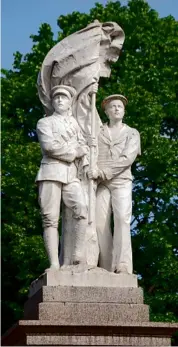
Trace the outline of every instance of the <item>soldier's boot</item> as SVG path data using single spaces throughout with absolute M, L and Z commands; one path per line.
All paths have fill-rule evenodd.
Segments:
M 51 270 L 56 271 L 54 270 L 59 270 L 60 266 L 59 261 L 58 249 L 59 245 L 59 236 L 57 228 L 51 227 L 46 227 L 48 228 L 44 228 L 43 238 L 50 265 L 50 267 L 44 271 L 46 271 L 46 272 Z

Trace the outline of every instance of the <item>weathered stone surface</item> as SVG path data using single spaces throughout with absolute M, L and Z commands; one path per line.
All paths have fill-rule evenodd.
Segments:
M 170 342 L 170 338 L 166 338 L 150 336 L 149 337 L 143 336 L 113 336 L 97 335 L 99 336 L 93 335 L 89 335 L 83 336 L 79 335 L 73 336 L 75 335 L 63 335 L 59 334 L 54 335 L 36 334 L 27 335 L 27 345 L 39 345 L 43 346 L 47 345 L 47 346 L 51 345 L 66 346 L 66 345 L 71 346 L 111 346 L 169 346 Z
M 33 295 L 43 286 L 67 286 L 88 287 L 128 287 L 137 288 L 138 286 L 137 280 L 137 276 L 123 273 L 119 274 L 115 274 L 107 271 L 103 269 L 94 267 L 70 266 L 61 269 L 57 271 L 50 271 L 41 275 L 38 279 L 31 283 L 29 291 L 29 298 Z
M 146 305 L 135 304 L 131 304 L 93 303 L 39 303 L 39 320 L 57 320 L 61 325 L 65 324 L 72 325 L 97 325 L 98 323 L 101 325 L 118 325 L 118 322 L 127 321 L 140 322 L 149 320 L 149 307 Z
M 127 287 L 123 288 L 117 287 L 119 288 L 111 287 L 113 288 L 105 287 L 83 287 L 51 286 L 43 286 L 42 289 L 42 301 L 45 302 L 57 301 L 60 302 L 94 302 L 98 303 L 102 302 L 107 303 L 111 302 L 112 303 L 143 304 L 143 292 L 142 288 L 131 288 Z
M 104 287 L 66 287 L 68 286 L 60 287 L 62 286 L 51 287 L 43 286 L 43 301 L 46 302 L 56 301 L 61 302 L 92 302 L 101 303 L 99 302 L 108 303 L 135 304 L 143 304 L 143 293 L 142 288 L 118 288 L 112 287 L 114 288 Z

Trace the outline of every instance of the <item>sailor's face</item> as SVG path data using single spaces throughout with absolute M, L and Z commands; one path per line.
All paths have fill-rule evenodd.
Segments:
M 67 95 L 63 94 L 57 94 L 53 99 L 53 106 L 56 112 L 62 114 L 69 110 L 69 109 L 71 106 L 71 100 Z
M 112 120 L 122 120 L 124 116 L 125 112 L 125 107 L 122 101 L 117 99 L 116 100 L 112 100 L 106 104 L 105 108 L 105 112 L 111 121 Z

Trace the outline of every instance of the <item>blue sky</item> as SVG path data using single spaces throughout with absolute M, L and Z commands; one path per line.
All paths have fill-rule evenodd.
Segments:
M 56 22 L 58 17 L 62 14 L 67 14 L 74 11 L 87 12 L 94 6 L 96 0 L 2 0 L 1 4 L 2 20 L 2 57 L 1 64 L 2 68 L 8 69 L 12 67 L 13 59 L 13 54 L 15 51 L 19 51 L 23 54 L 27 53 L 31 50 L 32 42 L 29 36 L 32 34 L 36 34 L 39 28 L 40 24 L 45 22 L 50 24 L 55 35 L 59 29 Z M 148 0 L 149 5 L 159 12 L 160 17 L 164 17 L 171 14 L 178 20 L 178 0 Z M 107 0 L 98 0 L 98 2 L 104 5 L 107 3 Z M 126 4 L 128 0 L 120 0 L 121 4 Z

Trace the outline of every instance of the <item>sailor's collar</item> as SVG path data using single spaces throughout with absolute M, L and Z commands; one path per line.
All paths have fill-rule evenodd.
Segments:
M 112 141 L 112 137 L 111 139 L 109 128 L 107 123 L 104 123 L 101 130 L 102 135 L 106 137 L 108 140 Z M 122 135 L 125 135 L 125 132 L 128 132 L 130 128 L 131 127 L 129 127 L 125 124 L 123 122 L 123 125 L 118 132 L 118 138 L 122 137 Z

